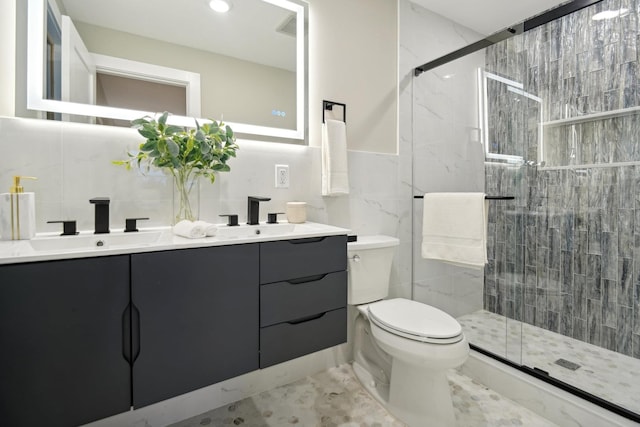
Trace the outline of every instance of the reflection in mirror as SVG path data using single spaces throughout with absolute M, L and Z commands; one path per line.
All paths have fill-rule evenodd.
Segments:
M 45 112 L 46 119 L 81 121 L 91 123 L 128 126 L 130 120 L 159 111 L 172 111 L 172 124 L 192 126 L 194 117 L 222 119 L 240 134 L 257 135 L 301 140 L 305 138 L 305 56 L 306 36 L 305 26 L 306 4 L 298 0 L 237 0 L 227 14 L 221 15 L 212 11 L 205 0 L 182 2 L 170 0 L 111 0 L 105 3 L 94 0 L 28 0 L 28 65 L 27 104 L 29 109 Z
M 529 159 L 530 155 L 524 153 L 522 144 L 517 144 L 523 131 L 517 125 L 523 122 L 524 117 L 535 117 L 539 128 L 542 122 L 542 99 L 535 95 L 525 91 L 522 83 L 488 72 L 480 68 L 478 72 L 478 86 L 480 93 L 478 98 L 481 103 L 479 110 L 483 145 L 485 149 L 485 158 L 519 164 L 529 161 L 536 163 L 536 158 Z M 539 150 L 537 154 L 538 162 L 543 161 L 544 157 L 542 138 L 542 132 L 537 132 Z

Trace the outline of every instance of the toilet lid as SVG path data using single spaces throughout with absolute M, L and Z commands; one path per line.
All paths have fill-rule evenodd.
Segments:
M 429 342 L 455 342 L 461 340 L 462 330 L 461 325 L 450 315 L 434 307 L 415 301 L 398 298 L 377 302 L 369 305 L 368 310 L 370 319 L 380 327 L 392 333 L 412 339 Z

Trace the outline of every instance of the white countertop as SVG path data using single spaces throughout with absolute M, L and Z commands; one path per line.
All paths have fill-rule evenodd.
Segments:
M 9 241 L 0 241 L 0 264 L 10 264 L 54 260 L 92 257 L 149 252 L 180 249 L 228 245 L 340 235 L 347 235 L 351 230 L 323 224 L 308 222 L 300 224 L 282 223 L 274 225 L 262 223 L 254 226 L 241 225 L 237 228 L 219 224 L 217 236 L 194 239 L 184 238 L 173 234 L 171 227 L 141 228 L 139 232 L 123 233 L 120 229 L 108 234 L 94 234 L 90 231 L 82 232 L 76 236 L 60 236 L 56 234 L 40 234 L 31 240 Z

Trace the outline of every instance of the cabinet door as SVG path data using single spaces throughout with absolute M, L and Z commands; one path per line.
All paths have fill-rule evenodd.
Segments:
M 82 424 L 129 410 L 131 405 L 130 376 L 131 372 L 126 357 L 129 322 L 126 309 L 129 303 L 129 256 L 107 257 L 0 266 L 0 424 L 16 426 L 68 426 Z
M 254 370 L 258 368 L 259 322 L 258 244 L 180 250 L 132 255 L 132 285 L 134 352 L 133 379 L 133 407 L 140 407 L 184 393 Z

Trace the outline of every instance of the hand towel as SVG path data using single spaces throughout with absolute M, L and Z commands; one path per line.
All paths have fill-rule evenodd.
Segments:
M 206 236 L 208 237 L 212 237 L 216 235 L 217 230 L 217 226 L 211 223 L 210 223 L 198 220 L 200 221 L 196 221 L 193 223 L 203 227 L 205 231 Z
M 347 155 L 346 125 L 343 121 L 327 119 L 322 126 L 322 196 L 333 196 L 349 194 L 349 185 Z
M 421 252 L 423 258 L 439 260 L 467 267 L 483 267 L 487 261 L 487 252 L 486 248 L 487 230 L 488 204 L 483 193 L 432 193 L 424 195 L 423 229 L 423 239 Z
M 206 233 L 205 228 L 201 225 L 191 221 L 187 220 L 182 220 L 173 226 L 173 233 L 179 236 L 193 239 L 206 237 Z

